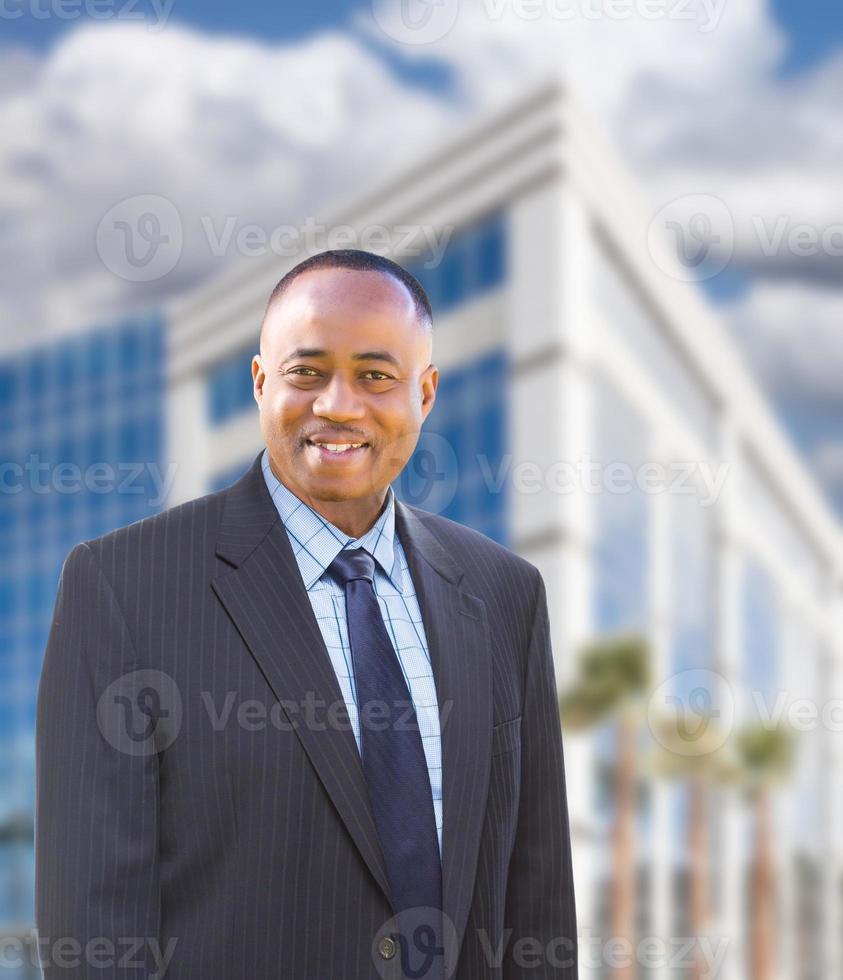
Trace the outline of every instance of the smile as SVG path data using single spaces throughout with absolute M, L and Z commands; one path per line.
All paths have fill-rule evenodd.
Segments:
M 321 460 L 334 461 L 344 461 L 359 457 L 369 448 L 368 443 L 321 443 L 317 444 L 307 440 L 308 447 L 316 452 Z

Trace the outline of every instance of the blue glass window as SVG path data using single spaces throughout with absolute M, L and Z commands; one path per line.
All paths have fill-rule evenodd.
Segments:
M 37 684 L 53 610 L 61 565 L 75 544 L 162 509 L 153 492 L 120 493 L 119 485 L 126 472 L 119 466 L 127 457 L 143 466 L 146 474 L 162 463 L 164 422 L 164 326 L 159 316 L 149 316 L 75 335 L 0 361 L 0 415 L 15 413 L 15 429 L 0 427 L 0 453 L 4 460 L 23 466 L 34 456 L 38 485 L 47 492 L 33 492 L 27 471 L 19 479 L 22 492 L 5 494 L 0 519 L 4 559 L 11 575 L 0 580 L 0 767 L 0 820 L 12 806 L 22 809 L 24 819 L 32 821 L 34 784 L 33 733 Z M 0 929 L 8 923 L 25 924 L 32 921 L 32 844 L 0 842 Z M 113 476 L 107 493 L 94 493 L 86 487 L 86 470 L 92 463 L 107 463 Z M 59 492 L 54 481 L 58 464 L 75 464 L 80 481 L 70 492 Z M 62 479 L 76 479 L 76 473 L 68 470 Z
M 496 351 L 468 365 L 442 374 L 434 406 L 424 425 L 417 445 L 405 468 L 393 484 L 395 495 L 405 502 L 472 527 L 504 545 L 508 540 L 506 483 L 497 488 L 489 479 L 500 471 L 506 444 L 508 364 L 504 351 Z
M 10 364 L 6 364 L 0 371 L 0 413 L 6 413 L 11 412 L 17 392 L 17 373 L 14 365 Z
M 648 623 L 649 603 L 648 583 L 650 510 L 648 496 L 633 481 L 625 492 L 603 492 L 595 494 L 595 561 L 594 618 L 597 629 L 602 632 L 645 629 Z M 606 378 L 596 374 L 594 392 L 595 441 L 595 461 L 603 475 L 613 464 L 622 464 L 633 472 L 646 458 L 648 443 L 647 429 L 644 421 Z
M 476 232 L 476 282 L 479 289 L 484 290 L 498 285 L 505 278 L 505 244 L 504 223 L 500 215 L 494 215 L 479 226 Z
M 436 264 L 432 252 L 409 261 L 403 261 L 402 265 L 416 277 L 427 292 L 435 318 L 501 284 L 506 276 L 506 217 L 504 211 L 494 211 L 470 225 L 455 231 L 448 240 L 440 260 Z
M 779 672 L 779 655 L 780 629 L 775 585 L 767 572 L 753 560 L 747 560 L 744 567 L 742 590 L 742 629 L 743 641 L 742 676 L 744 689 L 764 698 L 768 706 L 774 702 Z
M 211 424 L 220 425 L 239 413 L 255 407 L 251 369 L 251 364 L 255 351 L 251 346 L 240 351 L 211 370 L 208 377 L 208 407 Z
M 215 492 L 231 485 L 237 481 L 249 468 L 254 458 L 239 463 L 235 466 L 229 468 L 214 475 L 211 479 L 209 487 L 209 492 Z

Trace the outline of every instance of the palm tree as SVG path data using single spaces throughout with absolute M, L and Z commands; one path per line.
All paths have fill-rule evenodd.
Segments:
M 613 846 L 613 876 L 611 898 L 611 936 L 634 942 L 635 888 L 634 829 L 637 780 L 636 764 L 637 738 L 645 710 L 644 697 L 650 684 L 650 650 L 647 641 L 638 634 L 624 633 L 602 637 L 585 646 L 580 654 L 576 682 L 560 697 L 559 708 L 563 726 L 572 730 L 591 728 L 610 715 L 617 721 L 617 745 L 614 790 L 615 801 L 612 836 Z M 613 974 L 616 980 L 630 980 L 634 975 L 634 966 L 630 963 L 616 969 Z
M 0 845 L 21 844 L 32 844 L 34 839 L 34 824 L 32 814 L 21 810 L 16 810 L 7 814 L 0 824 Z
M 734 784 L 738 778 L 738 771 L 724 734 L 710 715 L 694 715 L 692 724 L 683 705 L 675 715 L 651 719 L 651 728 L 656 744 L 646 763 L 648 770 L 658 778 L 687 781 L 689 796 L 687 842 L 689 864 L 688 883 L 688 913 L 691 935 L 701 937 L 707 934 L 711 925 L 710 883 L 708 817 L 712 784 Z M 691 976 L 698 980 L 709 970 L 698 944 Z
M 772 980 L 775 972 L 775 915 L 777 882 L 775 874 L 771 790 L 774 784 L 782 781 L 792 769 L 795 739 L 792 732 L 784 727 L 772 728 L 756 723 L 744 727 L 736 737 L 737 752 L 742 768 L 744 781 L 753 810 L 754 826 L 754 845 L 750 868 L 750 902 L 751 914 L 749 959 L 751 980 Z
M 34 825 L 32 813 L 21 810 L 14 810 L 6 813 L 0 822 L 0 850 L 8 850 L 12 858 L 17 851 L 33 846 L 34 838 Z M 17 915 L 23 908 L 26 885 L 23 872 L 20 865 L 12 860 L 8 895 L 8 903 L 13 915 Z M 22 931 L 15 925 L 4 923 L 7 927 L 5 935 L 26 941 L 27 930 Z

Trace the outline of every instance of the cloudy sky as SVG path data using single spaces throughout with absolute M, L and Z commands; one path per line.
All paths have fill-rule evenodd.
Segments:
M 5 345 L 43 329 L 72 329 L 109 319 L 125 309 L 182 292 L 216 273 L 232 259 L 228 249 L 210 249 L 203 215 L 220 237 L 229 222 L 273 228 L 371 181 L 372 169 L 391 170 L 551 69 L 569 78 L 579 101 L 597 118 L 634 174 L 653 213 L 679 196 L 705 195 L 723 202 L 734 228 L 734 251 L 725 267 L 700 285 L 725 318 L 803 452 L 843 514 L 843 184 L 839 176 L 843 149 L 843 6 L 834 0 L 803 3 L 744 0 L 405 0 L 414 29 L 396 19 L 393 0 L 291 4 L 176 0 L 2 0 L 2 59 L 0 63 L 0 321 Z M 130 196 L 155 194 L 175 203 L 187 230 L 179 265 L 152 282 L 132 282 L 105 269 L 96 248 L 96 229 L 104 214 Z

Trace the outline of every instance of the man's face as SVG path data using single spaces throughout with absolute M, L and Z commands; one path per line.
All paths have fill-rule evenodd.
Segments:
M 404 467 L 415 448 L 423 422 L 433 406 L 438 379 L 438 369 L 430 363 L 431 338 L 417 321 L 411 295 L 402 283 L 383 273 L 342 269 L 320 269 L 302 273 L 268 312 L 261 334 L 261 354 L 253 359 L 252 368 L 255 398 L 259 406 L 262 432 L 276 476 L 305 502 L 328 504 L 328 512 L 353 518 L 376 517 L 386 489 Z M 366 443 L 360 448 L 337 453 L 313 443 Z

